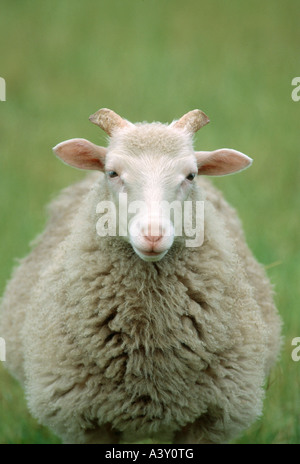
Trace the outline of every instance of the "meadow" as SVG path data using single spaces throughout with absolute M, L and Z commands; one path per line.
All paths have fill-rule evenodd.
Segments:
M 236 443 L 300 443 L 300 363 L 292 359 L 292 339 L 300 336 L 300 245 L 299 222 L 300 198 L 300 103 L 292 99 L 292 79 L 300 74 L 299 35 L 299 0 L 229 0 L 185 0 L 48 0 L 41 2 L 34 0 L 0 0 L 0 75 L 6 81 L 6 101 L 0 101 L 0 295 L 18 260 L 29 252 L 29 244 L 42 229 L 46 220 L 45 205 L 64 187 L 86 175 L 63 164 L 53 156 L 51 147 L 64 140 L 74 137 L 83 137 L 101 145 L 106 143 L 105 133 L 88 121 L 88 116 L 102 107 L 109 107 L 131 121 L 155 120 L 170 122 L 192 109 L 201 108 L 212 121 L 195 136 L 195 148 L 206 150 L 229 147 L 242 151 L 254 159 L 253 167 L 237 175 L 213 179 L 214 184 L 223 191 L 227 199 L 239 212 L 249 245 L 257 258 L 266 268 L 274 287 L 275 299 L 284 323 L 282 355 L 267 384 L 263 415 Z M 60 443 L 59 439 L 37 423 L 28 412 L 22 389 L 0 364 L 0 443 Z

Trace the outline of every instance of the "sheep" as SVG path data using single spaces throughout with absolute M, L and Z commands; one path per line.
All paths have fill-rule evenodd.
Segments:
M 7 347 L 7 367 L 24 387 L 30 413 L 67 443 L 107 443 L 132 442 L 148 438 L 161 442 L 184 443 L 227 443 L 235 439 L 262 414 L 265 380 L 279 356 L 281 340 L 281 319 L 274 304 L 272 287 L 262 265 L 258 263 L 247 246 L 242 227 L 236 212 L 205 176 L 227 175 L 247 168 L 253 160 L 236 150 L 194 151 L 193 134 L 210 121 L 201 110 L 193 110 L 171 123 L 131 123 L 105 107 L 92 115 L 89 119 L 109 134 L 108 148 L 98 146 L 84 139 L 72 139 L 58 144 L 53 151 L 63 162 L 77 168 L 93 171 L 83 180 L 65 189 L 49 207 L 49 222 L 29 255 L 20 262 L 7 286 L 2 302 L 0 334 L 5 338 Z M 200 226 L 204 228 L 203 243 L 187 247 L 187 233 L 175 234 L 172 214 L 166 218 L 159 206 L 162 201 L 192 204 L 192 222 L 196 220 L 196 203 L 204 204 L 204 215 Z M 97 224 L 104 210 L 99 205 L 114 204 L 117 214 L 106 213 L 122 227 L 123 234 L 97 233 Z M 120 194 L 126 194 L 129 205 L 138 200 L 147 206 L 127 217 L 120 206 Z

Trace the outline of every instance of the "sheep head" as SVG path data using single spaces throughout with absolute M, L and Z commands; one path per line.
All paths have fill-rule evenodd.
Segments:
M 55 154 L 68 164 L 83 169 L 94 169 L 104 172 L 111 199 L 119 212 L 118 216 L 122 230 L 128 231 L 128 234 L 121 234 L 123 239 L 128 241 L 140 258 L 146 261 L 157 261 L 163 258 L 175 241 L 183 239 L 176 232 L 174 226 L 174 215 L 170 214 L 170 205 L 178 204 L 182 206 L 187 201 L 196 201 L 198 188 L 195 179 L 196 175 L 225 175 L 239 171 L 249 166 L 252 160 L 244 154 L 232 149 L 221 149 L 213 151 L 193 151 L 193 134 L 210 121 L 200 109 L 191 111 L 169 125 L 158 123 L 142 123 L 132 124 L 111 110 L 101 109 L 91 116 L 90 120 L 104 130 L 110 137 L 109 147 L 103 148 L 84 139 L 72 139 L 61 143 L 54 147 Z M 120 194 L 126 195 L 126 204 L 131 215 L 119 213 L 123 207 L 120 203 Z M 169 204 L 168 216 L 164 207 Z M 135 205 L 135 211 L 129 208 Z

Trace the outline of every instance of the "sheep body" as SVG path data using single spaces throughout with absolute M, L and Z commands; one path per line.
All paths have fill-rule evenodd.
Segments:
M 30 255 L 21 262 L 7 288 L 2 304 L 1 333 L 7 342 L 7 365 L 24 386 L 30 410 L 35 417 L 68 443 L 115 443 L 119 441 L 131 441 L 148 437 L 180 443 L 212 443 L 229 442 L 261 415 L 265 378 L 279 353 L 281 322 L 273 302 L 271 286 L 262 266 L 254 258 L 246 244 L 239 220 L 220 192 L 206 179 L 198 178 L 195 199 L 205 199 L 205 239 L 201 247 L 187 249 L 182 242 L 176 242 L 161 261 L 149 264 L 140 259 L 126 242 L 117 237 L 99 237 L 94 229 L 97 221 L 96 207 L 99 201 L 110 198 L 104 175 L 93 173 L 81 182 L 64 190 L 50 208 L 51 216 L 47 226 Z

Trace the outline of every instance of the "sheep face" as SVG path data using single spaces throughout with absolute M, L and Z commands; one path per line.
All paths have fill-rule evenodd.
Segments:
M 119 211 L 118 218 L 123 223 L 118 225 L 128 230 L 128 234 L 124 238 L 128 240 L 139 257 L 146 261 L 157 261 L 163 258 L 173 244 L 176 233 L 174 225 L 174 218 L 182 217 L 183 203 L 189 198 L 196 187 L 194 180 L 198 171 L 196 159 L 192 145 L 191 137 L 183 134 L 169 126 L 154 123 L 134 126 L 121 130 L 112 137 L 106 157 L 105 168 L 106 178 L 111 195 Z M 126 202 L 129 211 L 123 211 L 119 201 L 121 194 L 126 195 Z M 176 238 L 180 239 L 181 233 Z
M 182 223 L 183 207 L 186 201 L 197 198 L 195 178 L 196 174 L 217 175 L 224 175 L 239 171 L 249 166 L 252 160 L 242 153 L 229 149 L 222 149 L 210 152 L 199 151 L 195 152 L 193 148 L 192 137 L 194 133 L 209 121 L 206 115 L 200 110 L 193 110 L 169 125 L 158 123 L 133 124 L 123 119 L 111 110 L 101 109 L 90 117 L 91 121 L 106 131 L 111 138 L 108 148 L 100 147 L 84 139 L 73 139 L 60 143 L 53 150 L 64 162 L 81 169 L 94 169 L 104 172 L 108 190 L 117 211 L 118 225 L 122 232 L 118 234 L 129 242 L 140 258 L 146 261 L 157 261 L 163 258 L 176 240 L 182 240 L 182 224 L 178 224 L 181 232 L 177 233 L 175 225 L 176 209 L 181 211 L 180 219 Z M 126 200 L 124 209 L 124 196 Z

